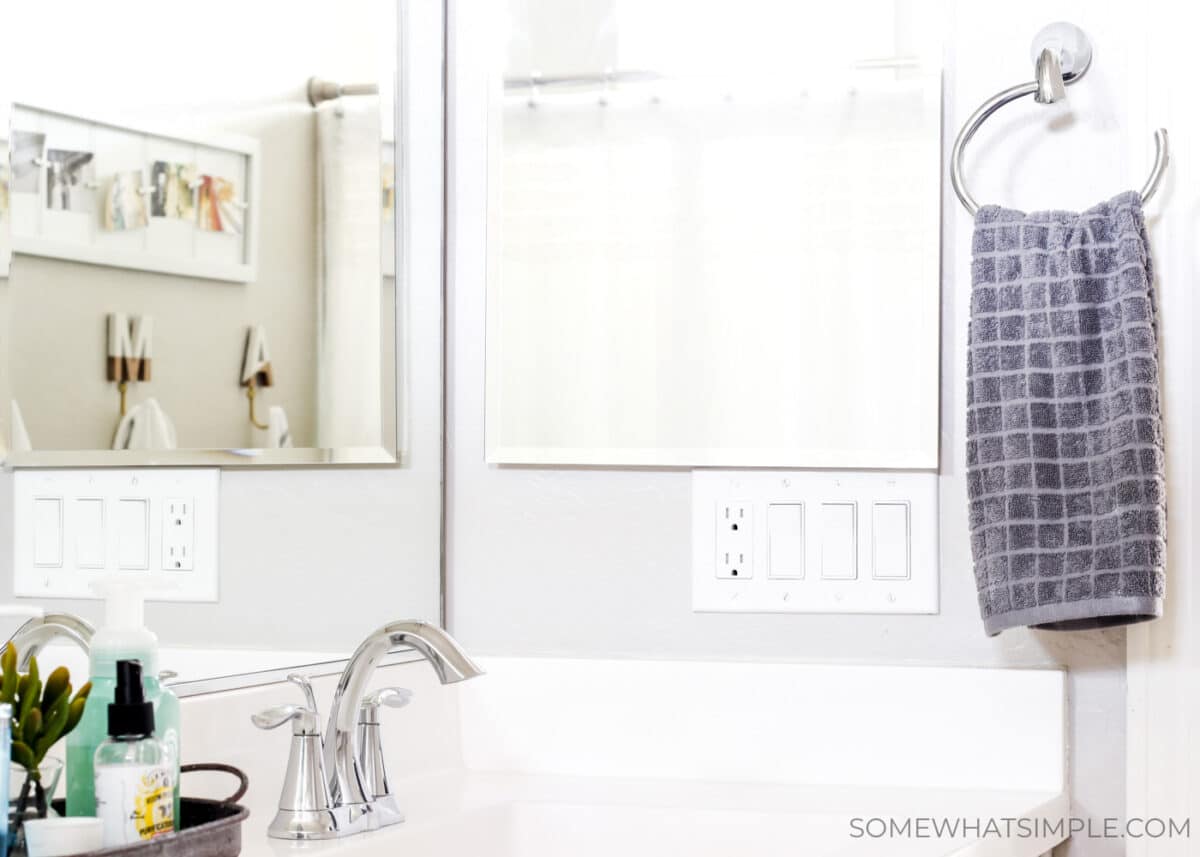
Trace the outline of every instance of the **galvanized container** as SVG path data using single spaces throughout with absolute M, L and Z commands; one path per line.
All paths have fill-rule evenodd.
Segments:
M 181 829 L 174 834 L 155 838 L 142 843 L 118 846 L 85 853 L 78 857 L 237 857 L 241 850 L 241 828 L 250 811 L 236 802 L 246 793 L 249 780 L 243 772 L 232 766 L 213 763 L 183 765 L 180 772 L 201 771 L 219 771 L 229 773 L 240 780 L 240 786 L 234 794 L 224 800 L 181 797 Z M 52 805 L 61 814 L 65 814 L 65 801 L 57 800 Z

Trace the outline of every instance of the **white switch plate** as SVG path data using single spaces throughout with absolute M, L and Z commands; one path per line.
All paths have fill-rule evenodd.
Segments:
M 697 612 L 861 613 L 935 614 L 939 611 L 938 488 L 936 471 L 737 471 L 705 469 L 692 471 L 693 610 Z M 772 551 L 770 546 L 771 508 L 791 503 L 803 507 L 803 571 L 788 577 L 770 573 Z M 723 547 L 730 534 L 721 532 L 722 510 L 734 502 L 745 508 L 745 517 L 762 525 L 751 527 L 750 567 L 740 569 L 737 579 L 723 573 Z M 892 511 L 898 503 L 907 517 L 908 543 L 895 533 L 895 515 L 876 515 L 877 503 Z M 826 509 L 843 510 L 853 507 L 852 543 L 844 543 L 848 537 L 845 514 L 830 517 L 839 527 L 826 538 Z M 837 565 L 830 570 L 840 578 L 822 572 L 826 560 Z M 876 534 L 876 520 L 888 522 Z
M 16 470 L 14 474 L 14 594 L 20 597 L 51 598 L 95 598 L 94 581 L 116 574 L 145 579 L 149 600 L 190 602 L 218 600 L 218 516 L 219 470 L 210 468 L 162 469 Z M 60 544 L 41 543 L 55 530 L 47 524 L 46 499 L 58 500 L 61 511 Z M 44 562 L 47 556 L 60 557 L 62 562 L 49 568 Z

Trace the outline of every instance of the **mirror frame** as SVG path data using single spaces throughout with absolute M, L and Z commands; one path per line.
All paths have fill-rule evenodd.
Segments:
M 290 675 L 299 673 L 310 679 L 343 674 L 350 658 L 305 664 L 288 667 L 184 681 L 169 681 L 165 683 L 179 699 L 278 683 L 287 683 Z M 409 647 L 394 650 L 379 660 L 378 667 L 421 662 L 426 659 Z
M 446 329 L 448 112 L 449 0 L 392 0 L 397 4 L 398 54 L 396 72 L 415 67 L 420 84 L 429 85 L 425 92 L 396 85 L 396 123 L 399 128 L 422 128 L 419 138 L 395 141 L 398 176 L 404 176 L 408 192 L 398 196 L 397 239 L 397 274 L 403 271 L 406 292 L 397 303 L 397 325 L 407 316 L 411 331 L 424 331 L 429 338 L 416 350 L 411 340 L 397 340 L 397 410 L 406 401 L 410 406 L 406 417 L 396 419 L 397 456 L 380 447 L 380 462 L 349 461 L 339 450 L 317 449 L 272 450 L 285 456 L 243 456 L 236 450 L 181 450 L 142 454 L 139 462 L 130 451 L 54 451 L 29 453 L 2 463 L 5 469 L 43 467 L 128 467 L 173 465 L 276 469 L 283 465 L 356 467 L 405 466 L 437 472 L 438 504 L 445 508 L 445 353 Z M 319 676 L 341 673 L 359 639 L 347 644 L 347 659 L 303 663 L 261 671 L 222 674 L 170 684 L 180 698 L 285 682 L 289 673 Z M 438 561 L 438 622 L 444 627 L 447 621 L 447 584 L 443 524 L 435 534 L 440 546 Z M 420 655 L 403 646 L 380 660 L 384 666 L 423 660 Z M 419 17 L 425 32 L 415 32 L 413 5 L 433 6 Z M 417 222 L 406 216 L 413 210 L 427 215 Z M 431 122 L 409 123 L 410 116 L 428 117 Z M 424 378 L 413 367 L 429 370 Z M 374 629 L 362 627 L 363 638 Z M 415 458 L 408 451 L 418 448 Z
M 398 188 L 394 254 L 396 289 L 392 322 L 393 342 L 383 344 L 393 350 L 395 387 L 391 413 L 393 429 L 379 447 L 199 448 L 164 450 L 59 449 L 16 452 L 11 450 L 11 426 L 7 415 L 1 416 L 0 460 L 5 469 L 64 468 L 213 467 L 222 469 L 316 467 L 400 467 L 412 464 L 410 442 L 414 410 L 426 410 L 414 402 L 413 377 L 414 347 L 406 333 L 435 328 L 437 341 L 424 345 L 431 353 L 435 351 L 440 396 L 444 331 L 441 321 L 445 271 L 444 244 L 445 115 L 446 103 L 445 59 L 446 3 L 440 0 L 441 23 L 438 92 L 439 112 L 432 123 L 409 123 L 414 98 L 403 84 L 402 68 L 411 58 L 404 39 L 409 32 L 408 2 L 396 0 L 397 53 L 392 68 L 395 98 L 391 136 Z M 432 146 L 403 138 L 402 133 L 418 133 L 425 127 L 436 128 L 439 163 L 420 163 L 421 170 L 436 169 L 438 193 L 426 192 L 414 200 L 420 185 L 410 172 L 423 150 L 427 152 Z M 421 254 L 425 261 L 437 254 L 437 283 L 427 287 L 437 292 L 438 318 L 421 311 L 424 304 L 414 290 L 414 253 Z M 413 235 L 415 224 L 408 216 L 411 211 L 435 212 L 439 227 L 437 244 Z M 435 414 L 440 423 L 444 409 L 439 397 Z

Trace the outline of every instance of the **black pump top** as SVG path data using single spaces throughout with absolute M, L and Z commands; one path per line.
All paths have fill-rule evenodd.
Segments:
M 153 703 L 146 701 L 142 681 L 142 667 L 138 660 L 119 660 L 116 664 L 116 685 L 113 703 L 108 705 L 108 734 L 112 737 L 135 737 L 142 738 L 152 735 L 154 731 L 154 714 Z

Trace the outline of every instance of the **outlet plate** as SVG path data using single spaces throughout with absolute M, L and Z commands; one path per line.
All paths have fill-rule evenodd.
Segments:
M 847 613 L 888 613 L 933 614 L 939 610 L 938 483 L 936 471 L 751 471 L 697 470 L 692 473 L 693 533 L 693 610 L 697 612 Z M 790 509 L 793 531 L 799 534 L 786 553 L 786 570 L 772 569 L 770 509 Z M 907 554 L 901 546 L 899 562 L 881 564 L 876 542 L 896 551 L 895 509 L 902 509 L 901 530 L 907 525 Z M 751 524 L 733 532 L 726 523 L 737 516 Z M 741 556 L 737 577 L 732 575 L 733 562 Z M 774 555 L 784 555 L 777 544 Z
M 162 516 L 162 548 L 161 567 L 166 570 L 193 570 L 195 550 L 195 531 L 194 520 L 195 500 L 191 497 L 171 497 L 163 501 Z
M 754 565 L 753 560 L 754 538 L 753 506 L 748 501 L 734 500 L 723 500 L 716 503 L 715 538 L 715 554 L 714 561 L 717 577 L 724 579 L 744 579 L 753 576 Z
M 92 584 L 105 576 L 124 575 L 145 580 L 148 600 L 198 602 L 218 601 L 218 514 L 219 470 L 206 468 L 156 469 L 22 470 L 14 471 L 14 594 L 19 597 L 50 598 L 97 598 Z M 60 501 L 62 515 L 56 527 L 52 516 L 38 515 L 48 499 Z M 34 562 L 48 555 L 59 559 L 57 563 Z

